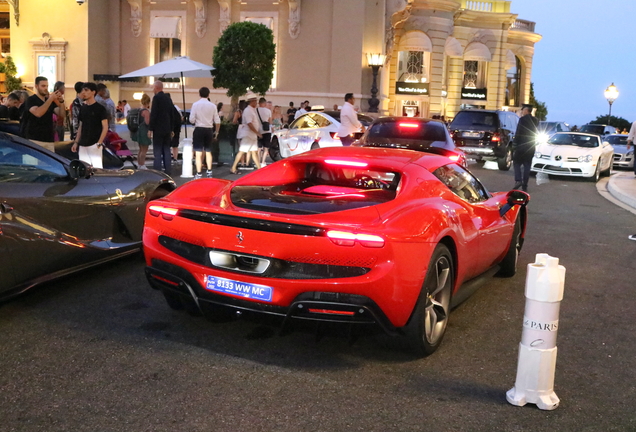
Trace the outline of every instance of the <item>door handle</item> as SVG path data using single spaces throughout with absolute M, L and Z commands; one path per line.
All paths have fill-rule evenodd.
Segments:
M 13 212 L 13 207 L 12 207 L 7 204 L 3 203 L 1 204 L 0 205 L 0 213 L 10 213 L 12 210 Z

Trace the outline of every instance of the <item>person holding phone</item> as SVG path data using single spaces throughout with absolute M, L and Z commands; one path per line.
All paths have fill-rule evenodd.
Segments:
M 45 142 L 54 142 L 54 129 L 53 114 L 64 120 L 66 114 L 66 110 L 64 104 L 63 95 L 59 90 L 49 94 L 48 89 L 48 78 L 40 76 L 35 79 L 35 89 L 36 93 L 27 99 L 26 104 L 24 132 L 25 138 Z

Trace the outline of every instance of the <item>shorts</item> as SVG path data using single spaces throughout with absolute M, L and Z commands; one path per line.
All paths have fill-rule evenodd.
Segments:
M 174 148 L 178 147 L 179 146 L 180 138 L 180 129 L 174 131 L 174 135 L 171 139 L 171 147 Z
M 193 133 L 193 147 L 194 151 L 202 151 L 211 152 L 212 150 L 213 134 L 214 132 L 212 128 L 208 128 L 196 127 Z
M 258 148 L 268 148 L 270 147 L 271 139 L 271 133 L 263 133 L 261 138 L 258 139 Z
M 257 151 L 258 147 L 258 145 L 257 140 L 251 139 L 251 137 L 246 137 L 241 140 L 241 142 L 239 148 L 239 152 L 245 152 L 245 153 L 253 151 Z
M 102 155 L 102 147 L 97 145 L 98 144 L 94 144 L 90 146 L 79 146 L 78 151 L 80 160 L 89 164 L 95 168 L 103 168 Z

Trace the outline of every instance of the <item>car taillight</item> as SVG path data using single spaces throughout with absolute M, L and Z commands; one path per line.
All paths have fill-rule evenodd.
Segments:
M 453 155 L 448 158 L 454 162 L 457 162 L 460 158 L 460 156 L 458 155 Z
M 500 142 L 501 138 L 499 133 L 494 133 L 491 138 L 491 142 Z
M 329 133 L 332 139 L 336 140 L 340 140 L 340 136 L 336 133 L 338 132 L 331 132 Z
M 381 237 L 376 235 L 362 234 L 357 234 L 341 231 L 330 230 L 326 234 L 334 244 L 341 246 L 353 246 L 356 242 L 365 247 L 379 248 L 384 246 L 384 239 Z
M 178 216 L 179 209 L 157 205 L 151 205 L 148 209 L 151 216 L 157 217 L 161 215 L 165 220 L 172 220 L 177 214 Z
M 364 168 L 368 166 L 368 164 L 364 162 L 353 161 L 349 160 L 340 160 L 328 159 L 324 162 L 330 165 L 335 165 L 351 167 L 355 167 Z
M 398 126 L 402 128 L 409 128 L 413 129 L 415 128 L 419 128 L 419 124 L 418 123 L 414 123 L 400 122 L 402 123 L 398 123 Z

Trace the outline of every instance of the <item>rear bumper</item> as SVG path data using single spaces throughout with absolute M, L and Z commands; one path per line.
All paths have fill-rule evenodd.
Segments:
M 506 147 L 500 146 L 466 146 L 458 145 L 458 148 L 462 150 L 467 156 L 479 157 L 484 158 L 498 158 L 505 157 L 506 153 Z
M 170 292 L 192 298 L 204 314 L 209 305 L 223 306 L 239 312 L 250 312 L 277 318 L 283 331 L 296 320 L 366 325 L 377 325 L 388 334 L 397 334 L 398 330 L 390 321 L 379 306 L 371 299 L 362 295 L 355 295 L 337 292 L 313 291 L 306 291 L 296 296 L 288 306 L 283 306 L 248 300 L 223 295 L 206 290 L 189 271 L 176 265 L 157 259 L 153 259 L 150 266 L 146 267 L 145 273 L 149 283 L 155 289 Z

